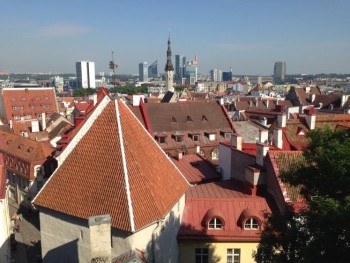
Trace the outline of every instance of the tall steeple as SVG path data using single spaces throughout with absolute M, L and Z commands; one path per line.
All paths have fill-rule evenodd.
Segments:
M 167 58 L 167 62 L 165 68 L 167 78 L 166 81 L 166 90 L 169 91 L 174 91 L 173 82 L 174 68 L 172 62 L 172 55 L 171 46 L 170 35 L 168 41 Z

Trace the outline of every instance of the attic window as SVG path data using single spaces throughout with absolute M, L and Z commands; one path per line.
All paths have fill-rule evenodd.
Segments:
M 189 116 L 187 116 L 187 120 L 188 122 L 192 122 L 193 121 L 191 117 Z
M 24 145 L 22 144 L 21 143 L 18 147 L 19 149 L 23 149 Z
M 255 230 L 259 229 L 259 223 L 257 219 L 253 218 L 249 218 L 249 219 L 245 221 L 244 225 L 244 229 L 247 230 Z
M 25 97 L 21 97 L 21 101 L 25 101 L 27 99 Z
M 207 117 L 204 115 L 202 117 L 202 121 L 208 121 Z
M 192 134 L 192 139 L 194 142 L 198 142 L 199 140 L 199 135 L 197 134 L 193 135 Z
M 33 147 L 29 147 L 27 150 L 28 152 L 32 152 L 33 151 Z
M 17 98 L 13 97 L 12 96 L 11 101 L 15 102 L 13 101 L 16 101 L 16 99 Z
M 46 96 L 43 98 L 46 100 L 48 100 L 48 97 Z
M 171 122 L 176 123 L 177 123 L 177 121 L 175 117 L 172 117 Z
M 40 100 L 40 97 L 38 96 L 34 99 L 39 100 Z
M 223 223 L 221 219 L 216 217 L 215 217 L 211 219 L 208 224 L 208 229 L 214 229 L 218 230 L 219 229 L 223 229 Z
M 175 137 L 175 141 L 181 143 L 183 140 L 183 136 L 179 135 L 178 135 L 176 136 Z

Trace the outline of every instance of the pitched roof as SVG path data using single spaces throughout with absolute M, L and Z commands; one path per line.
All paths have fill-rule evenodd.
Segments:
M 6 132 L 0 131 L 0 151 L 17 157 L 23 160 L 30 162 L 42 162 L 46 160 L 48 156 L 50 156 L 53 151 L 53 148 L 49 146 L 45 143 L 38 142 L 21 136 Z
M 286 202 L 303 202 L 303 198 L 300 194 L 301 186 L 291 186 L 290 184 L 282 182 L 280 176 L 281 173 L 291 170 L 298 162 L 305 162 L 301 151 L 268 151 L 268 155 L 273 165 L 274 170 L 282 192 Z
M 144 104 L 145 109 L 149 118 L 150 124 L 153 132 L 179 131 L 194 130 L 200 130 L 217 129 L 232 128 L 228 117 L 224 114 L 222 107 L 215 101 L 213 102 L 202 102 L 174 103 Z M 190 117 L 191 121 L 188 121 L 188 116 Z
M 5 88 L 1 90 L 2 95 L 2 99 L 4 104 L 6 116 L 8 120 L 13 120 L 13 116 L 20 116 L 31 115 L 34 119 L 37 114 L 57 112 L 58 110 L 56 101 L 55 92 L 54 88 L 48 88 L 43 87 L 39 88 Z
M 215 168 L 211 165 L 204 159 L 198 155 L 192 154 L 184 155 L 180 160 L 173 158 L 172 160 L 174 163 L 190 183 L 195 184 L 219 180 L 222 176 L 217 172 L 216 172 Z
M 173 164 L 154 141 L 124 103 L 120 101 L 112 101 L 106 96 L 83 125 L 72 141 L 61 155 L 63 162 L 49 180 L 33 201 L 35 205 L 48 208 L 69 215 L 85 219 L 93 215 L 110 214 L 112 226 L 125 231 L 136 231 L 165 216 L 189 187 L 187 182 Z

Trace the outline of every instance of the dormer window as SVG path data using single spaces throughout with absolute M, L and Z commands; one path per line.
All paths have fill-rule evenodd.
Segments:
M 249 219 L 245 221 L 244 225 L 244 229 L 247 230 L 255 230 L 259 229 L 259 223 L 257 219 L 253 218 L 249 218 Z
M 172 117 L 171 122 L 176 123 L 177 123 L 177 121 L 175 117 Z
M 192 122 L 193 121 L 191 117 L 189 116 L 187 116 L 187 122 Z
M 175 136 L 175 138 L 176 142 L 180 143 L 184 140 L 183 139 L 181 135 L 179 135 Z
M 217 230 L 219 229 L 223 229 L 223 223 L 221 219 L 216 217 L 215 217 L 211 219 L 208 224 L 208 229 L 213 229 Z
M 205 133 L 209 140 L 211 141 L 215 141 L 216 139 L 216 133 L 207 132 Z
M 194 142 L 198 142 L 200 139 L 200 134 L 189 134 L 189 136 Z
M 202 121 L 208 121 L 207 117 L 204 115 L 202 117 Z

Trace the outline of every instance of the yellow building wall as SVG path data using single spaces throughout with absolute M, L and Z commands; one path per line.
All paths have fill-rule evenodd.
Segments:
M 254 263 L 255 261 L 253 257 L 254 252 L 257 250 L 258 242 L 237 242 L 233 243 L 225 242 L 208 242 L 208 243 L 200 241 L 179 241 L 179 263 L 195 263 L 195 248 L 209 248 L 209 263 L 227 263 L 227 249 L 241 249 L 241 253 L 240 260 L 241 263 Z

